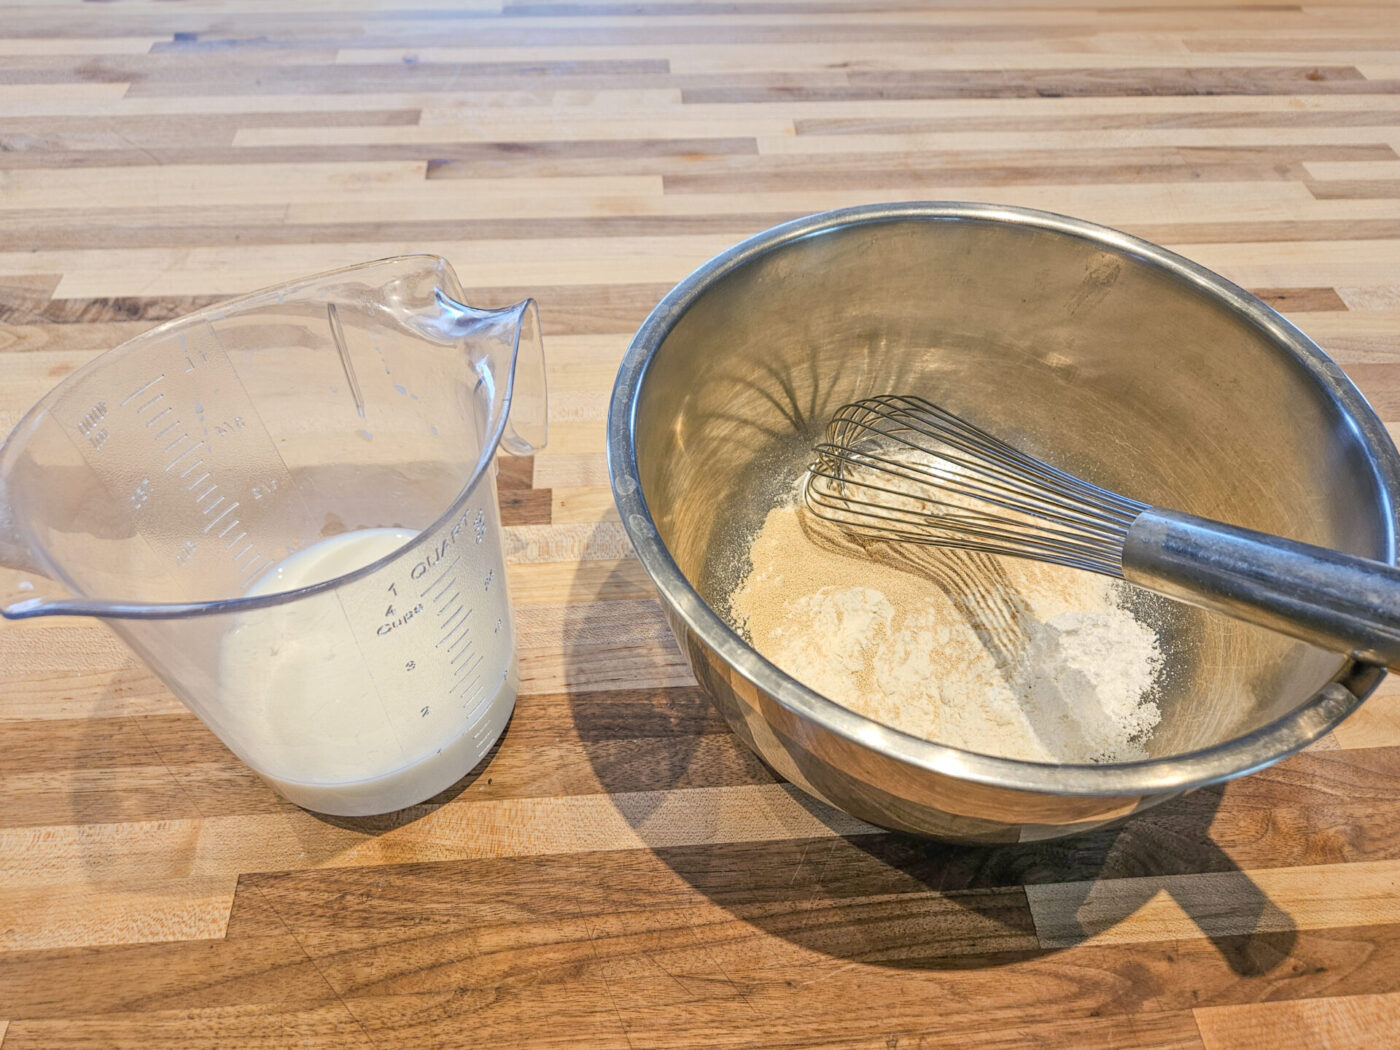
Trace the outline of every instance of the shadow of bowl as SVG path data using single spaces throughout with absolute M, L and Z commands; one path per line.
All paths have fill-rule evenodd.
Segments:
M 644 687 L 646 666 L 674 664 L 675 650 L 650 655 L 627 654 L 638 688 L 574 691 L 571 700 L 574 727 L 598 781 L 638 836 L 678 877 L 731 914 L 775 937 L 834 958 L 901 969 L 956 969 L 1004 965 L 1065 950 L 1095 937 L 1112 941 L 1160 940 L 1158 926 L 1129 921 L 1145 907 L 1164 908 L 1189 920 L 1180 936 L 1206 936 L 1237 975 L 1267 974 L 1288 957 L 1297 937 L 1291 920 L 1212 840 L 1209 829 L 1227 788 L 1220 784 L 1197 790 L 1117 824 L 1070 838 L 989 846 L 955 845 L 887 831 L 864 824 L 790 785 L 746 749 L 696 687 Z M 596 602 L 596 581 L 578 600 L 564 639 L 567 667 L 595 670 L 609 643 L 607 602 Z M 759 793 L 769 806 L 730 834 L 722 830 L 734 824 L 715 815 L 682 829 L 665 819 L 667 793 L 704 788 L 717 809 Z M 1222 892 L 1228 899 L 1228 921 L 1221 920 Z M 1172 903 L 1153 903 L 1164 892 Z

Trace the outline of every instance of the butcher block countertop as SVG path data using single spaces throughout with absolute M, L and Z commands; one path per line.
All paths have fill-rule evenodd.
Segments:
M 1400 1046 L 1400 689 L 1386 685 L 1331 737 L 1273 768 L 1169 802 L 1123 827 L 1062 843 L 966 849 L 889 834 L 806 800 L 747 753 L 694 685 L 612 508 L 603 454 L 606 401 L 620 357 L 648 309 L 686 272 L 746 235 L 812 211 L 876 201 L 959 198 L 1051 209 L 1119 228 L 1171 247 L 1269 300 L 1337 359 L 1388 423 L 1400 418 L 1400 4 L 1385 2 L 835 0 L 394 0 L 82 3 L 5 0 L 0 6 L 0 434 L 49 388 L 101 350 L 201 305 L 299 275 L 408 251 L 444 254 L 482 306 L 536 296 L 543 320 L 553 423 L 547 451 L 505 463 L 499 478 L 524 687 L 499 748 L 465 780 L 426 804 L 380 819 L 323 819 L 285 803 L 245 768 L 100 622 L 60 617 L 0 626 L 0 1048 L 141 1047 L 1032 1048 L 1198 1050 Z

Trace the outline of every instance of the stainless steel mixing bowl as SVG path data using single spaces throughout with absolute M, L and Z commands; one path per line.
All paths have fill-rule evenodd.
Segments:
M 1160 695 L 1163 717 L 1143 762 L 1086 766 L 1041 764 L 972 753 L 909 736 L 853 713 L 807 688 L 764 659 L 726 624 L 727 594 L 747 570 L 746 545 L 770 508 L 790 495 L 812 444 L 835 407 L 861 396 L 892 391 L 922 394 L 1049 461 L 1139 499 L 1394 563 L 1400 460 L 1382 425 L 1349 380 L 1309 339 L 1258 299 L 1185 259 L 1138 239 L 1075 219 L 1014 208 L 955 203 L 916 203 L 858 208 L 812 216 L 761 233 L 708 262 L 665 297 L 640 328 L 621 366 L 609 410 L 608 457 L 618 511 L 695 674 L 737 734 L 781 775 L 816 796 L 877 825 L 956 840 L 1001 842 L 1058 837 L 1116 821 L 1195 787 L 1246 773 L 1286 756 L 1333 728 L 1374 688 L 1384 672 L 1261 630 L 1171 603 L 1143 604 L 1168 646 L 1169 670 Z

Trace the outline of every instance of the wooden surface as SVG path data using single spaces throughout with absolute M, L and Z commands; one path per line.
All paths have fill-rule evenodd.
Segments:
M 668 286 L 715 252 L 777 220 L 877 199 L 963 198 L 1056 209 L 1163 242 L 1270 299 L 1338 358 L 1388 421 L 1400 421 L 1400 17 L 1396 3 L 997 3 L 937 0 L 647 0 L 591 3 L 394 0 L 80 3 L 0 2 L 0 432 L 76 365 L 159 320 L 280 279 L 407 250 L 444 253 L 485 305 L 535 293 L 546 325 L 553 422 L 550 448 L 502 475 L 525 686 L 512 726 L 490 760 L 442 798 L 390 819 L 327 821 L 281 803 L 96 622 L 60 619 L 0 627 L 0 1046 L 29 1047 L 1032 1047 L 1202 1049 L 1400 1045 L 1400 691 L 1387 687 L 1327 741 L 1265 772 L 1167 804 L 1119 831 L 1034 848 L 956 849 L 883 834 L 801 799 L 747 755 L 693 686 L 611 509 L 602 450 L 606 394 L 632 330 Z

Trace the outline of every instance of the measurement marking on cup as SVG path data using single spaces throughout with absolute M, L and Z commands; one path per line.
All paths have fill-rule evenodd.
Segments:
M 226 547 L 226 551 L 232 551 L 233 547 L 248 534 L 246 531 L 240 533 L 231 540 Z M 238 524 L 236 520 L 230 527 L 230 530 Z M 218 538 L 222 538 L 223 534 L 222 532 Z M 237 558 L 234 559 L 236 565 Z
M 448 574 L 452 572 L 452 566 L 447 566 L 442 572 L 437 579 L 426 586 L 420 594 L 421 598 L 427 598 L 428 592 L 432 591 L 439 584 L 448 578 Z M 437 596 L 441 599 L 441 594 Z M 437 597 L 432 600 L 437 601 Z
M 460 690 L 464 693 L 470 692 L 473 683 L 480 683 L 480 677 L 479 675 L 469 679 L 465 678 L 460 681 L 449 690 L 449 695 Z
M 449 631 L 453 629 L 453 625 L 463 613 L 464 609 L 460 605 L 447 621 L 443 623 L 442 628 L 444 632 Z
M 456 626 L 445 633 L 435 645 L 439 648 L 446 646 L 449 653 L 456 647 L 456 643 L 448 644 L 450 640 L 459 636 L 463 638 L 467 637 L 468 623 L 471 614 L 469 609 L 466 614 Z
M 209 487 L 195 499 L 195 503 L 198 504 L 218 489 L 217 483 L 211 483 Z
M 476 727 L 473 731 L 472 739 L 476 746 L 484 751 L 488 749 L 493 739 L 490 735 L 491 723 L 487 720 L 480 720 L 476 722 Z M 467 717 L 474 716 L 476 708 Z
M 460 664 L 453 673 L 453 678 L 458 678 L 470 669 L 469 664 Z
M 134 409 L 138 415 L 144 414 L 146 410 L 164 399 L 164 393 L 158 392 L 151 398 Z
M 211 531 L 215 525 L 239 506 L 239 502 L 235 501 L 227 506 L 222 512 L 208 523 L 202 531 L 206 534 Z M 233 524 L 237 524 L 238 519 L 234 519 Z
M 168 433 L 172 430 L 180 426 L 180 421 L 176 420 L 169 424 L 155 435 L 155 441 L 163 441 Z
M 146 391 L 164 378 L 164 374 L 162 373 L 149 380 L 138 387 L 129 394 L 119 403 L 119 407 L 123 407 Z
M 205 442 L 201 441 L 189 447 L 166 465 L 165 472 L 169 473 L 180 462 L 203 446 Z
M 449 576 L 460 561 L 460 555 L 453 558 L 453 560 L 431 584 L 420 593 L 420 596 L 425 597 Z
M 476 675 L 471 678 L 464 678 L 454 686 L 447 690 L 448 697 L 460 690 L 470 689 L 470 683 L 474 682 L 481 675 Z M 473 670 L 482 664 L 482 657 L 477 657 L 475 662 L 473 662 L 472 666 Z
M 174 411 L 173 406 L 167 406 L 150 419 L 146 421 L 145 426 L 149 428 L 161 420 L 168 414 Z
M 450 653 L 452 652 L 465 642 L 469 641 L 469 635 L 463 626 L 460 634 L 457 639 L 452 645 L 448 646 L 446 651 Z
M 188 484 L 187 491 L 192 491 L 207 479 L 211 477 L 210 472 L 205 471 Z M 196 469 L 203 462 L 202 460 L 197 463 L 190 470 Z M 182 479 L 189 470 L 178 476 Z

